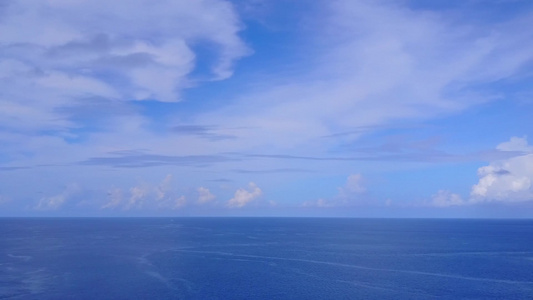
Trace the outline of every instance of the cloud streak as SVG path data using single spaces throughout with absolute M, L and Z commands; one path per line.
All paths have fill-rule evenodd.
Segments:
M 221 163 L 233 161 L 237 159 L 219 155 L 195 155 L 177 156 L 167 155 L 145 154 L 138 154 L 120 153 L 113 157 L 94 157 L 79 163 L 81 165 L 100 165 L 121 168 L 138 168 L 170 165 L 183 166 L 206 167 L 217 163 Z
M 220 133 L 217 132 L 221 129 L 216 126 L 194 125 L 178 125 L 171 128 L 171 131 L 177 134 L 182 135 L 187 135 L 194 136 L 207 139 L 213 141 L 224 140 L 229 139 L 233 139 L 237 138 L 235 135 Z

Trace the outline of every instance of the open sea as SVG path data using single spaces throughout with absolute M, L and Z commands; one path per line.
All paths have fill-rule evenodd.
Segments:
M 262 299 L 533 299 L 533 220 L 365 219 L 287 218 L 58 218 L 2 218 L 0 222 L 0 299 Z

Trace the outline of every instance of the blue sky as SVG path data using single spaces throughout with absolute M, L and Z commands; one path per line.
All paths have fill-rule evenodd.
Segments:
M 164 0 L 156 2 L 142 1 L 37 0 L 33 1 L 4 1 L 0 6 L 0 216 L 338 216 L 369 217 L 533 217 L 533 147 L 527 139 L 533 136 L 533 31 L 533 5 L 532 1 L 361 1 Z

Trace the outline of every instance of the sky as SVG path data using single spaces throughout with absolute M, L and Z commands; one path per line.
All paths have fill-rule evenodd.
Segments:
M 533 2 L 528 0 L 459 0 L 448 1 L 396 0 L 232 0 L 113 0 L 8 0 L 0 2 L 0 216 L 67 216 L 71 217 L 154 216 L 269 216 L 360 217 L 533 218 L 533 30 Z

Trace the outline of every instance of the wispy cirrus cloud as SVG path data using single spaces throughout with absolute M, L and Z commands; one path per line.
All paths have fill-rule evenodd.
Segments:
M 208 188 L 202 187 L 200 187 L 197 189 L 198 195 L 197 203 L 200 204 L 205 204 L 213 201 L 214 199 L 215 201 L 216 196 L 213 194 L 211 192 Z
M 533 34 L 519 29 L 532 25 L 530 15 L 527 11 L 518 17 L 490 23 L 472 23 L 468 13 L 448 17 L 445 12 L 435 13 L 401 5 L 394 1 L 333 1 L 325 5 L 326 16 L 314 28 L 313 59 L 301 69 L 306 71 L 280 73 L 284 80 L 273 80 L 271 84 L 240 96 L 228 107 L 198 115 L 198 123 L 214 122 L 233 127 L 255 128 L 252 134 L 242 133 L 234 143 L 244 148 L 275 148 L 280 155 L 311 156 L 309 149 L 338 147 L 339 142 L 352 141 L 367 133 L 391 124 L 408 121 L 420 121 L 461 112 L 470 107 L 499 99 L 501 95 L 486 87 L 492 83 L 524 74 L 533 56 L 528 49 L 533 45 Z M 334 136 L 340 132 L 350 133 L 334 139 L 323 139 L 324 136 Z
M 308 169 L 298 168 L 279 168 L 275 169 L 256 170 L 236 169 L 232 170 L 232 172 L 234 172 L 244 174 L 257 174 L 288 173 L 304 173 L 315 172 L 313 171 Z

